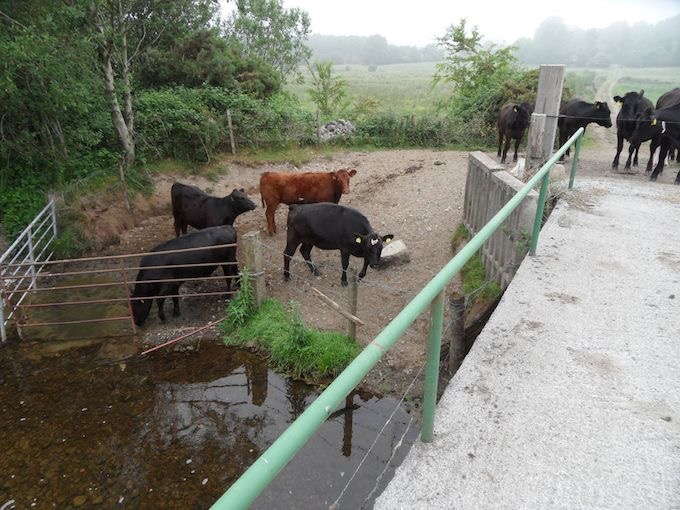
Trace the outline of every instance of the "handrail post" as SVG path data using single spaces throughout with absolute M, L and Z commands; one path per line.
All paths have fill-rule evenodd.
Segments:
M 581 143 L 583 136 L 579 136 L 575 142 L 574 151 L 574 155 L 572 161 L 572 165 L 569 182 L 568 189 L 572 189 L 576 173 L 578 160 L 580 151 Z
M 436 403 L 439 371 L 442 329 L 444 310 L 444 289 L 437 294 L 436 298 L 432 301 L 430 309 L 430 319 L 428 335 L 426 369 L 426 376 L 424 390 L 423 415 L 423 423 L 421 433 L 421 441 L 426 442 L 431 442 L 433 437 L 434 418 Z
M 530 246 L 529 252 L 531 256 L 535 255 L 543 217 L 545 206 L 546 198 L 550 180 L 550 172 L 548 171 L 542 179 L 542 181 L 538 199 L 536 213 Z

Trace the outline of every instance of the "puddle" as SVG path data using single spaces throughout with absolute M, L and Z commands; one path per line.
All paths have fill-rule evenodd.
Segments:
M 58 343 L 27 342 L 0 349 L 0 435 L 3 446 L 0 458 L 0 508 L 141 508 L 192 509 L 208 508 L 319 394 L 315 387 L 286 379 L 268 370 L 260 358 L 246 351 L 233 350 L 207 340 L 194 343 L 191 351 L 161 351 L 139 359 L 137 345 L 119 340 Z M 327 508 L 337 499 L 397 405 L 397 401 L 362 393 L 353 395 L 351 407 L 337 410 L 260 497 L 252 508 Z M 336 508 L 369 508 L 417 437 L 419 422 L 414 420 L 388 469 L 380 476 L 412 419 L 403 406 L 398 408 Z

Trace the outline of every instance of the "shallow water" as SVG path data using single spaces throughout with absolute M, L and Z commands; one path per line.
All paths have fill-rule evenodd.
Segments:
M 286 379 L 268 370 L 260 358 L 248 352 L 230 349 L 205 339 L 177 351 L 161 350 L 140 359 L 138 345 L 119 339 L 106 341 L 28 342 L 0 349 L 0 507 L 9 508 L 157 508 L 169 509 L 208 508 L 318 395 L 315 387 Z M 252 508 L 326 508 L 336 500 L 395 408 L 395 413 L 336 508 L 369 508 L 418 434 L 419 424 L 414 420 L 383 477 L 379 476 L 413 417 L 394 400 L 362 393 L 353 395 L 351 407 L 338 409 L 258 499 Z

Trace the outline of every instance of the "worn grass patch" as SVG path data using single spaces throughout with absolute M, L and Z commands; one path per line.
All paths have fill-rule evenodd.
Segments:
M 287 309 L 279 302 L 273 299 L 267 299 L 248 319 L 234 326 L 230 326 L 226 320 L 221 326 L 226 345 L 243 347 L 255 345 L 268 351 L 270 364 L 275 370 L 288 374 L 294 377 L 312 379 L 318 382 L 337 375 L 353 360 L 360 351 L 360 346 L 348 337 L 337 332 L 316 330 L 305 326 L 294 303 Z

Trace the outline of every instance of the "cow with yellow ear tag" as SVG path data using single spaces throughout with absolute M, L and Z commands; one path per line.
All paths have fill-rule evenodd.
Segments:
M 311 251 L 313 247 L 325 250 L 340 250 L 342 269 L 341 284 L 345 287 L 348 283 L 346 274 L 350 255 L 364 259 L 363 267 L 358 276 L 360 280 L 365 276 L 368 266 L 375 268 L 379 266 L 383 244 L 389 243 L 393 238 L 392 234 L 382 236 L 375 232 L 366 217 L 356 209 L 334 203 L 319 203 L 317 204 L 295 204 L 289 206 L 287 225 L 287 243 L 284 253 L 284 277 L 287 281 L 290 276 L 290 261 L 298 247 L 313 274 L 319 275 L 319 271 L 311 259 Z

